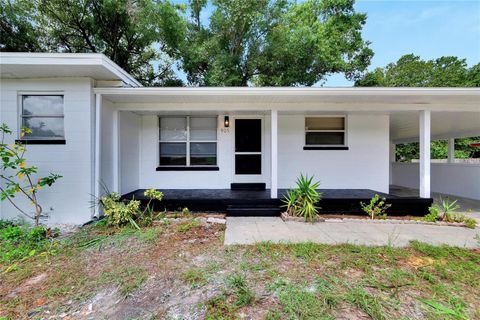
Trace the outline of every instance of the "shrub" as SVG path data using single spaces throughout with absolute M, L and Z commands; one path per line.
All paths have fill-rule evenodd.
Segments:
M 13 223 L 6 223 L 1 220 L 0 229 L 0 264 L 9 264 L 15 261 L 28 258 L 49 250 L 52 239 L 59 234 L 58 229 L 53 230 L 44 226 L 31 227 L 27 225 L 16 225 Z
M 119 194 L 115 192 L 109 193 L 105 196 L 101 197 L 99 202 L 103 209 L 109 225 L 122 226 L 129 224 L 138 229 L 140 229 L 139 224 L 143 226 L 148 225 L 152 222 L 154 214 L 152 205 L 152 201 L 155 200 L 161 201 L 163 198 L 163 193 L 154 189 L 148 189 L 143 194 L 150 199 L 143 210 L 140 209 L 140 200 L 122 200 Z
M 363 211 L 368 214 L 371 218 L 372 219 L 379 218 L 383 218 L 383 220 L 387 216 L 385 212 L 387 209 L 391 207 L 391 204 L 389 204 L 385 203 L 386 199 L 385 198 L 381 199 L 380 198 L 378 194 L 375 194 L 370 201 L 368 205 L 363 202 L 360 203 Z
M 428 214 L 424 216 L 422 220 L 428 222 L 435 222 L 438 220 L 439 216 L 439 211 L 440 213 L 438 206 L 432 205 L 434 206 L 432 206 L 428 208 L 429 212 Z
M 320 184 L 319 182 L 313 182 L 313 177 L 303 176 L 303 174 L 296 180 L 296 188 L 289 190 L 282 201 L 289 215 L 304 217 L 305 221 L 314 221 L 314 219 L 318 214 L 319 207 L 315 205 L 320 201 L 322 194 L 316 190 Z
M 140 214 L 140 201 L 136 200 L 132 200 L 125 202 L 120 200 L 120 196 L 117 192 L 113 192 L 103 197 L 102 197 L 100 201 L 104 211 L 105 216 L 107 217 L 107 221 L 109 225 L 123 226 L 129 223 L 134 227 L 139 228 L 135 221 L 135 220 Z
M 464 223 L 466 227 L 471 229 L 475 229 L 477 225 L 477 220 L 473 218 L 467 217 L 466 219 L 465 217 Z

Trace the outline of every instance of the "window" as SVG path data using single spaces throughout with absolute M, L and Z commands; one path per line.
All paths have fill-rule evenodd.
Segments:
M 217 162 L 217 117 L 188 117 L 160 117 L 159 122 L 160 126 L 159 159 L 160 166 L 182 166 L 186 167 L 205 166 L 216 166 Z
M 309 117 L 305 118 L 305 146 L 322 146 L 333 147 L 337 146 L 341 147 L 346 146 L 346 120 L 345 116 L 331 116 L 326 117 Z
M 64 113 L 63 109 L 64 97 L 61 95 L 22 95 L 21 98 L 22 107 L 21 114 L 21 126 L 29 128 L 32 132 L 21 139 L 25 140 L 64 140 Z

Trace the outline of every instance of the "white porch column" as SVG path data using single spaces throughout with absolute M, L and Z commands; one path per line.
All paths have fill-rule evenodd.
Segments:
M 271 198 L 277 198 L 278 194 L 278 135 L 278 110 L 271 110 Z
M 420 111 L 419 123 L 420 129 L 420 134 L 419 138 L 420 142 L 420 165 L 419 163 L 420 171 L 420 193 L 420 197 L 425 198 L 430 198 L 430 161 L 431 163 L 430 154 L 431 132 L 431 111 L 427 110 L 422 110 L 424 111 Z
M 454 163 L 455 161 L 455 140 L 454 138 L 450 138 L 448 141 L 448 163 Z
M 119 112 L 118 110 L 114 110 L 113 117 L 113 126 L 112 130 L 113 140 L 113 146 L 112 150 L 113 154 L 112 156 L 113 168 L 113 191 L 119 193 L 120 193 L 120 180 L 119 175 L 120 165 L 119 163 L 120 159 L 119 155 L 120 149 L 120 128 L 119 130 L 120 125 Z
M 102 98 L 101 94 L 95 94 L 95 129 L 94 134 L 95 138 L 94 161 L 94 176 L 93 174 L 94 201 L 100 197 L 101 187 L 101 178 L 100 180 L 101 172 L 101 126 L 102 102 Z M 93 216 L 99 216 L 98 207 L 94 205 L 94 209 Z

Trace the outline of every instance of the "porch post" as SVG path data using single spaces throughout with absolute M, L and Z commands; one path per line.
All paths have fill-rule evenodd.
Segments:
M 101 94 L 95 94 L 95 122 L 94 141 L 95 145 L 94 154 L 94 172 L 93 177 L 94 201 L 100 198 L 101 181 L 100 177 L 101 173 L 101 130 L 102 98 Z M 98 217 L 100 214 L 97 210 L 97 206 L 93 206 L 94 210 L 93 215 Z
M 120 137 L 119 138 L 120 131 L 119 126 L 120 128 L 119 119 L 119 111 L 114 109 L 113 118 L 113 126 L 112 130 L 113 138 L 113 146 L 112 150 L 113 154 L 112 156 L 113 168 L 113 186 L 114 192 L 120 193 L 120 184 L 119 173 L 120 167 L 119 163 Z
M 448 143 L 448 163 L 454 163 L 455 161 L 455 139 L 453 138 L 449 138 Z
M 278 198 L 278 190 L 277 192 L 278 186 L 278 110 L 271 110 L 271 189 L 271 198 Z
M 430 165 L 431 159 L 430 159 L 431 127 L 431 111 L 427 110 L 421 110 L 419 119 L 420 133 L 420 165 L 419 163 L 420 171 L 420 188 L 419 192 L 421 198 L 430 198 Z

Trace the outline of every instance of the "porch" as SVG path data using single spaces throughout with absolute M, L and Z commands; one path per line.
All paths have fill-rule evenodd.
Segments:
M 221 211 L 236 215 L 278 215 L 282 197 L 288 188 L 294 187 L 296 178 L 302 173 L 311 176 L 320 181 L 324 194 L 321 204 L 324 213 L 361 213 L 360 202 L 368 202 L 376 192 L 393 204 L 389 214 L 424 215 L 432 201 L 430 192 L 436 190 L 435 178 L 431 177 L 430 140 L 479 135 L 480 112 L 477 105 L 478 89 L 424 89 L 348 88 L 344 89 L 308 88 L 137 88 L 97 88 L 96 92 L 96 111 L 95 196 L 101 196 L 101 183 L 128 198 L 143 199 L 143 190 L 154 187 L 165 193 L 165 198 L 157 209 L 177 210 L 185 206 L 194 211 Z M 418 141 L 420 146 L 419 161 L 407 177 L 416 182 L 417 196 L 401 197 L 389 191 L 389 185 L 408 175 L 400 173 L 395 162 L 395 144 Z M 230 185 L 235 183 L 261 183 L 265 185 L 264 190 L 230 190 Z M 462 179 L 456 175 L 451 181 L 463 184 Z M 479 184 L 472 178 L 473 184 L 465 189 L 474 189 Z
M 282 209 L 282 199 L 289 189 L 278 189 L 279 198 L 271 199 L 271 193 L 270 189 L 260 190 L 205 189 L 163 189 L 164 197 L 162 201 L 154 203 L 154 210 L 180 211 L 185 207 L 192 211 L 201 212 L 225 212 L 229 216 L 279 216 Z M 383 193 L 368 189 L 318 189 L 322 194 L 322 198 L 319 204 L 321 214 L 366 214 L 361 210 L 360 202 L 368 202 L 376 193 L 393 206 L 387 212 L 392 215 L 401 215 L 422 216 L 426 214 L 433 200 L 429 198 L 425 199 L 415 196 L 399 196 L 393 193 Z M 145 189 L 139 189 L 123 195 L 123 199 L 136 199 L 145 204 L 149 201 L 144 195 Z

